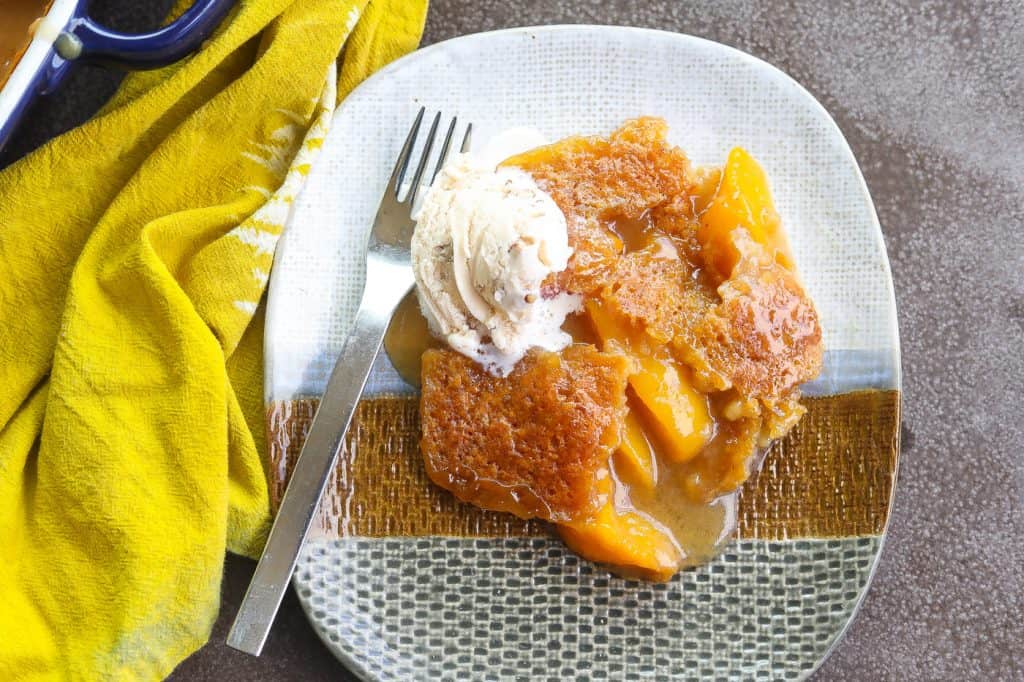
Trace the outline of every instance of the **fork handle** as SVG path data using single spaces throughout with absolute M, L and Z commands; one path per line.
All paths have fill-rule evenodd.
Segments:
M 293 572 L 330 473 L 333 469 L 372 365 L 378 352 L 394 309 L 408 286 L 389 309 L 376 297 L 373 305 L 368 305 L 365 292 L 350 333 L 337 360 L 292 474 L 263 552 L 229 634 L 227 644 L 236 649 L 258 656 L 262 649 Z

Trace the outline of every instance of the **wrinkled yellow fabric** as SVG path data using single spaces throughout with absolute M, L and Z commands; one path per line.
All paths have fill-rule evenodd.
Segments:
M 252 556 L 261 548 L 269 523 L 268 491 L 260 449 L 263 439 L 261 302 L 281 227 L 326 132 L 335 103 L 375 69 L 417 46 L 426 12 L 423 0 L 243 0 L 202 51 L 169 68 L 130 76 L 114 100 L 92 121 L 52 142 L 0 173 L 0 679 L 157 680 L 207 640 L 217 614 L 224 549 Z

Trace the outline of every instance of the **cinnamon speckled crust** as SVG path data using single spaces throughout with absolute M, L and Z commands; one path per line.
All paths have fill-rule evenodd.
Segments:
M 750 474 L 756 450 L 789 431 L 803 414 L 797 387 L 820 373 L 823 354 L 822 333 L 815 307 L 795 276 L 741 226 L 732 230 L 738 261 L 725 279 L 708 277 L 709 259 L 693 238 L 698 211 L 718 189 L 716 172 L 695 173 L 681 150 L 666 143 L 667 125 L 658 118 L 628 120 L 608 137 L 572 137 L 509 159 L 535 176 L 575 224 L 581 221 L 597 230 L 616 234 L 620 253 L 606 254 L 605 243 L 575 235 L 577 269 L 568 271 L 568 287 L 585 279 L 593 286 L 583 299 L 606 320 L 605 342 L 643 354 L 666 355 L 663 349 L 673 348 L 675 359 L 691 367 L 695 387 L 712 396 L 716 436 L 693 461 L 683 463 L 678 474 L 682 491 L 694 502 L 708 502 L 739 487 Z M 721 409 L 729 402 L 746 404 L 744 419 L 723 419 Z M 579 262 L 601 263 L 600 276 L 578 270 Z
M 620 240 L 606 228 L 606 222 L 612 220 L 639 220 L 647 211 L 676 197 L 687 195 L 691 164 L 683 152 L 666 142 L 667 125 L 662 119 L 643 117 L 625 123 L 609 137 L 571 137 L 509 159 L 504 163 L 519 167 L 531 174 L 540 186 L 549 192 L 568 219 L 570 244 L 576 251 L 567 268 L 559 278 L 560 285 L 575 293 L 591 294 L 604 283 L 621 250 Z
M 666 142 L 667 128 L 662 119 L 645 117 L 627 121 L 608 137 L 571 137 L 507 160 L 530 173 L 567 215 L 574 255 L 562 277 L 563 286 L 601 300 L 610 311 L 644 333 L 656 346 L 673 342 L 679 358 L 693 367 L 699 387 L 705 391 L 735 388 L 744 399 L 755 398 L 773 404 L 788 397 L 799 384 L 814 378 L 820 372 L 823 353 L 821 328 L 815 308 L 794 274 L 767 258 L 762 247 L 743 234 L 736 235 L 741 260 L 729 278 L 713 289 L 700 273 L 705 258 L 694 242 L 694 207 L 705 204 L 718 176 L 712 172 L 695 172 L 682 150 Z M 611 231 L 624 223 L 638 226 L 649 245 L 622 253 L 623 243 Z
M 681 328 L 692 325 L 717 303 L 718 298 L 713 288 L 693 279 L 693 268 L 684 260 L 660 257 L 661 247 L 654 245 L 622 256 L 618 261 L 611 277 L 612 284 L 601 293 L 601 299 L 610 311 L 628 320 L 631 324 L 643 330 L 655 341 L 662 344 L 669 342 Z
M 773 403 L 795 391 L 800 384 L 817 376 L 822 366 L 823 350 L 819 320 L 813 305 L 792 273 L 773 262 L 743 262 L 736 273 L 718 289 L 722 301 L 713 307 L 690 329 L 683 334 L 691 348 L 696 348 L 718 374 L 727 377 L 740 394 Z
M 794 275 L 774 262 L 752 259 L 744 261 L 731 278 L 716 289 L 703 282 L 686 262 L 657 256 L 660 249 L 655 246 L 624 254 L 618 261 L 600 295 L 605 307 L 643 331 L 656 343 L 671 343 L 678 357 L 694 370 L 699 388 L 706 392 L 735 388 L 741 395 L 775 403 L 818 374 L 823 360 L 822 332 L 815 308 Z
M 537 517 L 554 521 L 568 521 L 589 516 L 604 501 L 597 488 L 598 481 L 607 476 L 610 452 L 618 445 L 620 427 L 626 411 L 625 383 L 632 365 L 624 355 L 600 352 L 588 344 L 574 344 L 558 354 L 533 350 L 507 378 L 495 378 L 466 357 L 446 349 L 428 351 L 423 358 L 421 410 L 422 435 L 421 448 L 428 475 L 434 483 L 453 492 L 458 498 L 486 509 L 511 512 L 523 518 Z

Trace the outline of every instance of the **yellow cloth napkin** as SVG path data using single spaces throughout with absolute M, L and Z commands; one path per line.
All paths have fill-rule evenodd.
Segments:
M 0 174 L 0 679 L 160 679 L 207 640 L 217 613 L 224 549 L 252 556 L 260 550 L 269 524 L 268 491 L 260 451 L 263 440 L 261 301 L 281 227 L 327 129 L 335 103 L 372 71 L 418 45 L 427 0 L 243 0 L 217 34 L 195 55 L 174 66 L 129 77 L 113 102 L 90 122 L 48 144 Z

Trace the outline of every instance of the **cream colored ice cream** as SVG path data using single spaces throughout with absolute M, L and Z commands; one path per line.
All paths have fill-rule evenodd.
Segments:
M 539 134 L 516 130 L 498 136 L 480 154 L 458 154 L 449 160 L 428 192 L 416 214 L 416 226 L 412 241 L 412 259 L 420 305 L 433 333 L 447 342 L 453 349 L 483 364 L 490 372 L 505 376 L 532 346 L 557 351 L 572 341 L 560 328 L 567 314 L 578 308 L 580 298 L 563 293 L 543 295 L 542 284 L 548 276 L 564 269 L 571 254 L 565 217 L 551 198 L 524 171 L 514 168 L 496 168 L 497 163 L 513 153 L 543 144 Z

